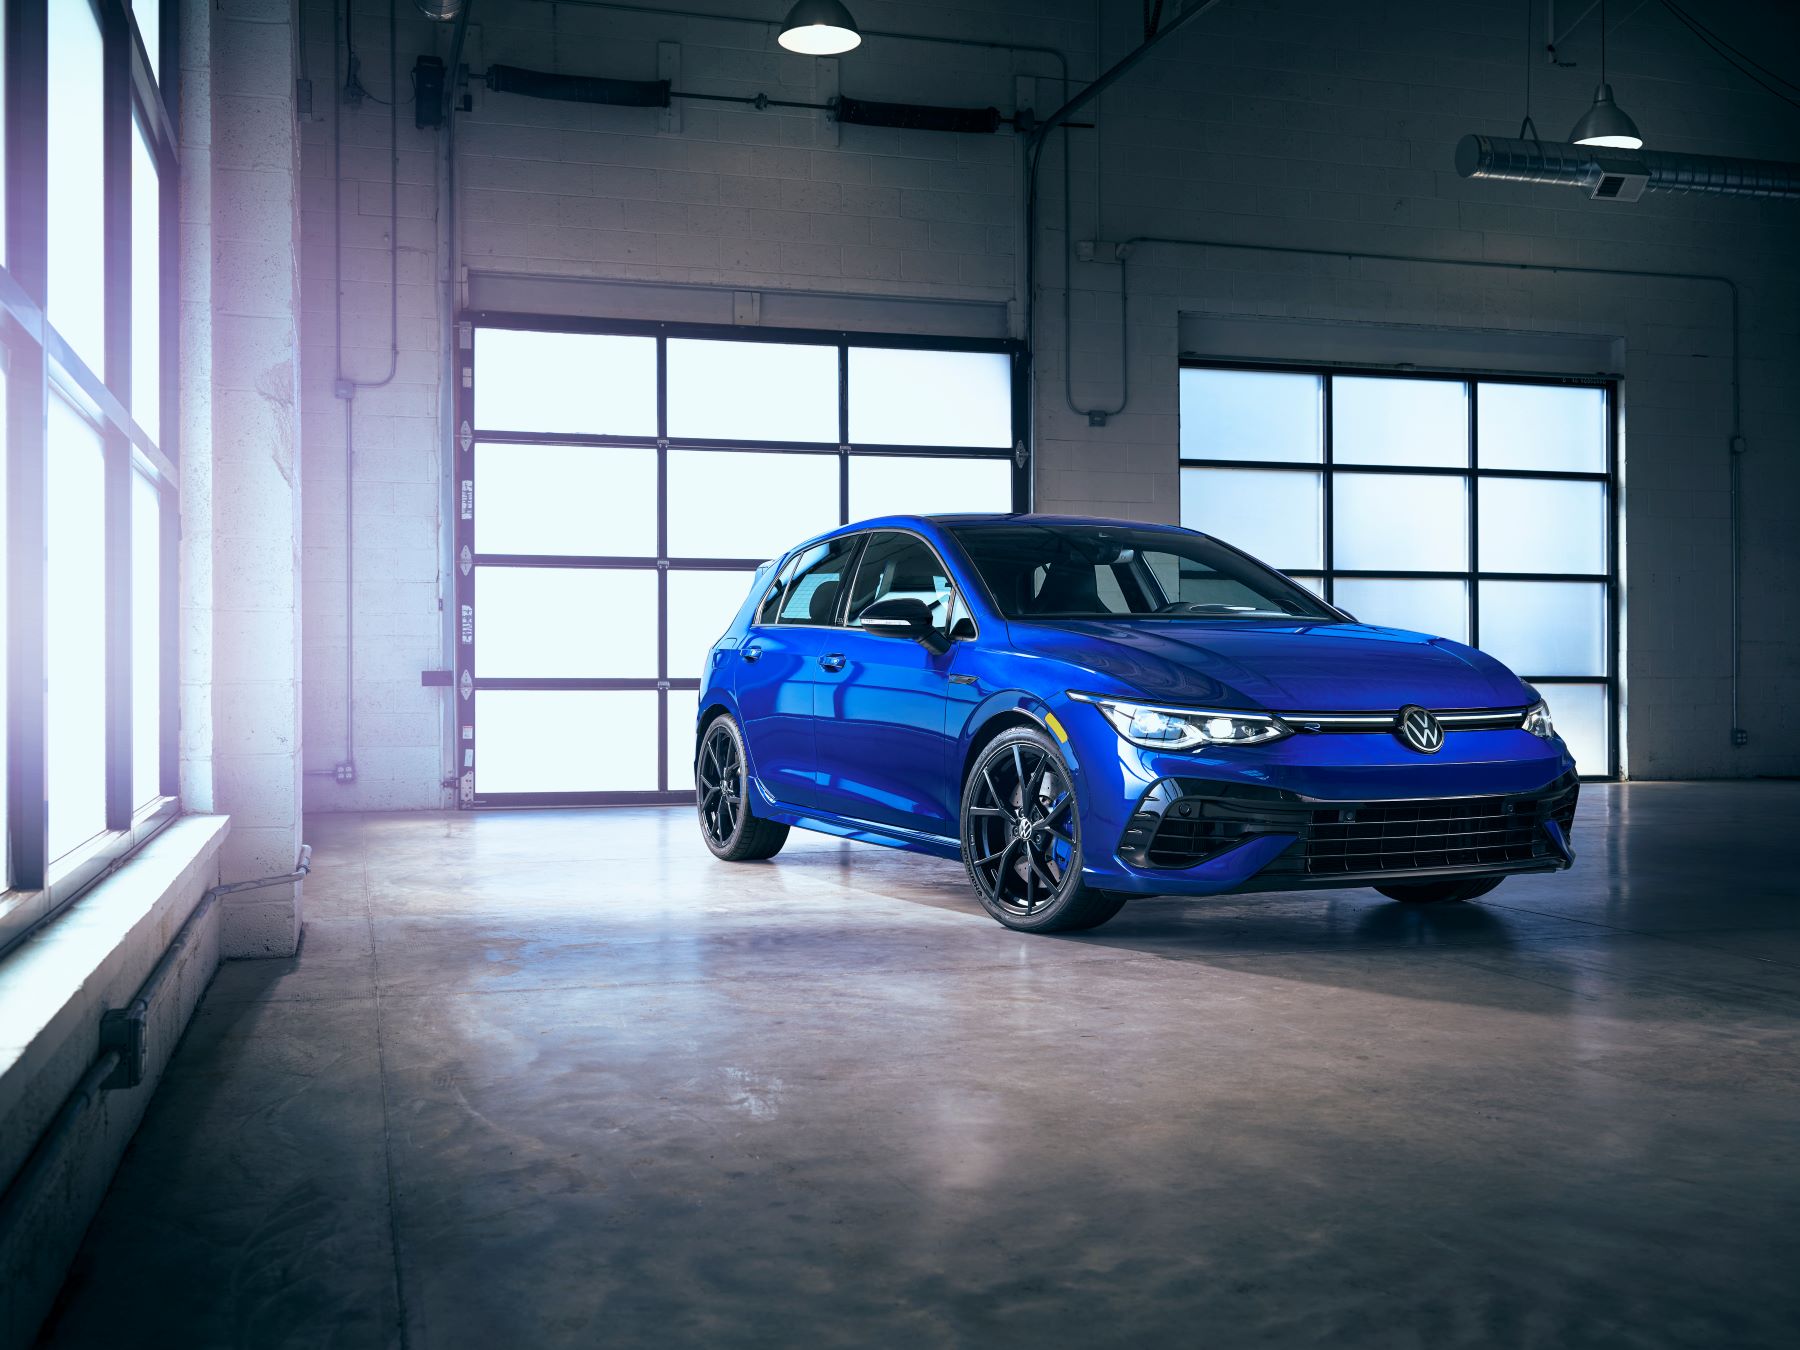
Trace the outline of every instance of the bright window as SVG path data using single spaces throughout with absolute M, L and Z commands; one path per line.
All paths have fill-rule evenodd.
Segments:
M 651 447 L 479 443 L 475 448 L 475 548 L 482 553 L 507 554 L 655 556 L 657 551 L 657 451 Z
M 920 456 L 853 454 L 849 457 L 849 521 L 856 521 L 889 514 L 939 514 L 965 512 L 1005 512 L 1011 510 L 1013 469 L 1010 458 L 928 458 Z
M 159 76 L 161 28 L 160 19 L 162 0 L 132 0 L 131 9 L 140 34 L 152 75 Z
M 161 279 L 172 271 L 175 240 L 163 226 L 160 191 L 176 174 L 174 125 L 156 80 L 165 34 L 161 0 L 54 0 L 29 6 L 0 0 L 0 221 L 10 223 L 10 249 L 0 228 L 0 306 L 8 313 L 0 331 L 0 533 L 6 557 L 0 577 L 0 637 L 25 678 L 0 689 L 9 730 L 0 736 L 0 781 L 12 751 L 11 775 L 31 777 L 0 791 L 1 884 L 26 898 L 0 907 L 0 953 L 4 953 L 177 813 L 172 803 L 141 811 L 161 797 L 167 653 L 174 619 L 163 604 L 179 515 L 175 486 L 179 456 L 161 383 L 172 367 Z M 40 47 L 10 45 L 24 8 L 45 25 Z M 7 98 L 43 91 L 39 115 L 5 120 Z M 128 262 L 129 285 L 107 286 L 108 266 Z
M 1570 744 L 1585 774 L 1610 775 L 1617 699 L 1612 610 L 1614 599 L 1610 386 L 1322 370 L 1310 372 L 1194 366 L 1181 371 L 1181 520 L 1282 568 L 1364 622 L 1419 631 L 1473 644 L 1503 661 L 1546 693 Z
M 833 454 L 672 450 L 668 454 L 669 515 L 668 550 L 671 557 L 767 560 L 810 535 L 830 529 L 839 523 L 839 458 Z
M 475 335 L 475 369 L 479 376 L 474 403 L 474 427 L 484 431 L 654 437 L 656 433 L 656 340 L 641 337 L 481 328 Z
M 63 399 L 53 394 L 49 412 L 47 606 L 47 702 L 49 854 L 53 861 L 102 831 L 106 823 L 106 607 L 105 456 L 100 432 Z
M 683 439 L 839 443 L 839 348 L 827 345 L 673 339 L 668 342 L 669 435 Z
M 50 321 L 92 371 L 103 372 L 105 325 L 104 300 L 104 68 L 102 36 L 86 0 L 61 0 L 49 6 L 48 159 L 48 310 Z
M 1296 374 L 1217 368 L 1184 368 L 1180 374 L 1182 459 L 1285 461 L 1320 462 L 1323 457 L 1323 377 L 1316 374 Z
M 1309 471 L 1266 471 L 1220 466 L 1192 479 L 1183 472 L 1180 524 L 1216 536 L 1280 570 L 1317 570 L 1324 564 L 1322 473 Z
M 134 118 L 132 146 L 132 281 L 131 346 L 132 374 L 131 401 L 133 417 L 154 442 L 162 440 L 161 417 L 161 226 L 159 178 L 141 126 Z
M 160 795 L 162 600 L 161 573 L 162 532 L 160 495 L 154 483 L 142 473 L 133 472 L 131 483 L 131 575 L 132 805 L 139 808 Z
M 1013 358 L 1007 353 L 851 347 L 848 356 L 850 442 L 873 445 L 953 445 L 1007 448 L 1013 444 L 1011 397 Z
M 710 650 L 752 594 L 770 592 L 776 577 L 757 568 L 811 537 L 867 516 L 1014 510 L 1014 348 L 1003 342 L 970 351 L 831 334 L 751 341 L 728 329 L 695 327 L 655 334 L 476 328 L 463 407 L 475 433 L 458 499 L 458 737 L 464 799 L 477 806 L 533 799 L 592 800 L 596 793 L 659 801 L 690 792 L 697 697 Z M 814 610 L 836 614 L 851 548 L 842 545 L 808 555 L 809 573 L 767 606 L 770 622 L 812 623 Z

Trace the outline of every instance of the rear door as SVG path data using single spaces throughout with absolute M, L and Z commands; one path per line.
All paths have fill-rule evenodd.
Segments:
M 826 541 L 807 549 L 788 562 L 758 609 L 737 652 L 736 695 L 753 770 L 768 792 L 783 804 L 799 807 L 816 806 L 816 749 L 813 724 L 813 687 L 824 642 L 842 607 L 844 581 L 863 537 L 857 534 Z

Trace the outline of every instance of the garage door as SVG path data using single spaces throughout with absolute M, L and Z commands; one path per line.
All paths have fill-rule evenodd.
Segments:
M 1335 369 L 1259 368 L 1207 364 L 1181 370 L 1182 523 L 1223 538 L 1293 576 L 1362 620 L 1450 637 L 1490 652 L 1542 691 L 1584 777 L 1608 777 L 1616 773 L 1617 647 L 1616 459 L 1612 384 L 1601 382 L 1412 375 Z
M 809 535 L 878 513 L 1022 510 L 1014 453 L 1018 399 L 1015 350 L 1006 343 L 652 325 L 565 328 L 479 315 L 463 327 L 458 557 L 459 798 L 465 806 L 680 800 L 691 796 L 691 743 L 702 657 L 746 596 L 758 566 Z

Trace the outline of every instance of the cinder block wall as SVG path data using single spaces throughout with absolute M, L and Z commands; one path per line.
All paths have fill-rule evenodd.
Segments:
M 1140 250 L 1129 263 L 1074 264 L 1074 401 L 1081 408 L 1118 402 L 1122 285 L 1129 284 L 1131 398 L 1124 412 L 1093 428 L 1064 402 L 1060 148 L 1045 155 L 1038 313 L 1038 505 L 1173 520 L 1178 509 L 1176 370 L 1181 315 L 1215 314 L 1464 329 L 1597 334 L 1622 339 L 1626 368 L 1629 769 L 1651 778 L 1796 772 L 1800 727 L 1782 713 L 1800 693 L 1791 517 L 1800 488 L 1794 461 L 1800 218 L 1791 207 L 1720 198 L 1599 205 L 1570 190 L 1464 182 L 1451 169 L 1455 140 L 1467 131 L 1513 135 L 1523 108 L 1524 13 L 1519 3 L 1405 3 L 1353 11 L 1327 0 L 1226 0 L 1082 117 L 1099 128 L 1071 133 L 1073 240 L 1154 234 L 1341 251 L 1342 257 L 1297 258 L 1189 249 Z M 539 102 L 480 90 L 458 123 L 455 183 L 462 264 L 481 271 L 1005 302 L 1022 334 L 1021 140 L 837 127 L 815 112 L 685 102 L 673 131 L 656 111 Z M 400 124 L 400 355 L 394 383 L 356 396 L 356 784 L 307 778 L 308 809 L 432 808 L 448 803 L 446 693 L 418 686 L 418 671 L 447 665 L 443 354 L 451 308 L 443 135 L 414 130 L 406 108 Z M 679 43 L 679 88 L 810 101 L 840 90 L 858 97 L 1049 110 L 1061 87 L 1058 51 L 1078 85 L 1136 43 L 1137 7 L 1069 3 L 858 6 L 864 24 L 997 44 L 968 48 L 876 37 L 834 64 L 786 55 L 765 27 L 518 0 L 488 0 L 478 12 L 466 60 L 626 78 L 656 78 L 659 42 Z M 303 0 L 305 46 L 317 120 L 304 125 L 305 712 L 307 768 L 327 771 L 343 757 L 343 402 L 334 396 L 334 275 L 342 277 L 346 373 L 378 377 L 388 365 L 388 108 L 342 104 L 330 3 Z M 1793 153 L 1800 115 L 1727 70 L 1656 5 L 1614 22 L 1610 73 L 1618 96 L 1660 148 L 1776 158 Z M 1732 274 L 1742 286 L 1745 459 L 1745 749 L 1729 747 L 1726 313 L 1717 287 L 1488 269 L 1376 264 L 1349 255 L 1367 252 Z M 1578 69 L 1533 68 L 1535 116 L 1547 137 L 1567 134 L 1597 77 L 1593 16 L 1560 49 Z M 355 39 L 368 92 L 387 98 L 387 13 L 359 6 Z M 418 52 L 447 56 L 448 31 L 399 6 L 402 98 Z M 1790 11 L 1770 2 L 1713 18 L 1738 36 L 1794 34 Z M 343 116 L 343 268 L 333 273 L 331 117 Z

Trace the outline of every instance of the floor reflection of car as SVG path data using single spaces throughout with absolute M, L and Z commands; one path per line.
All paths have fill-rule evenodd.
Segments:
M 1367 886 L 1400 901 L 1457 901 L 1484 895 L 1510 874 L 1567 868 L 1578 783 L 1574 763 L 1537 692 L 1488 655 L 1446 639 L 1362 623 L 1220 540 L 1177 528 L 1074 518 L 970 515 L 876 518 L 803 543 L 765 570 L 705 664 L 696 742 L 697 811 L 707 847 L 731 862 L 773 857 L 792 826 L 962 860 L 981 903 L 1003 925 L 1036 932 L 1090 928 L 1109 920 L 1130 897 Z

